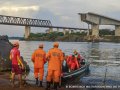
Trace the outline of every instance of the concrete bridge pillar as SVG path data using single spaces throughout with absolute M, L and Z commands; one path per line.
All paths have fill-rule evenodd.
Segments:
M 59 28 L 57 28 L 57 32 L 59 32 Z
M 88 29 L 87 34 L 88 37 L 90 35 L 90 31 Z
M 115 36 L 120 36 L 120 26 L 115 26 Z
M 69 34 L 73 33 L 72 32 L 72 30 L 70 29 L 68 29 Z
M 49 28 L 49 31 L 50 33 L 53 32 L 53 28 Z
M 88 27 L 87 36 L 91 35 L 90 34 L 90 28 L 88 23 Z
M 25 39 L 26 39 L 30 36 L 30 32 L 31 28 L 30 26 L 25 26 Z
M 100 37 L 99 36 L 99 25 L 92 24 L 91 26 L 92 32 L 92 36 Z
M 71 31 L 70 29 L 71 33 L 74 33 L 74 30 L 71 29 Z
M 66 29 L 63 29 L 64 36 L 66 33 Z

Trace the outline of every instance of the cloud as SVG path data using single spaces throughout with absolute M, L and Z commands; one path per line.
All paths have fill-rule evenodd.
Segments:
M 8 11 L 13 12 L 26 11 L 30 10 L 37 11 L 39 10 L 39 6 L 26 6 L 20 7 L 14 6 L 10 6 L 8 7 L 0 7 L 0 12 L 4 11 L 8 12 L 10 12 Z
M 40 10 L 40 7 L 38 6 L 4 6 L 0 7 L 0 14 L 10 15 L 14 15 L 12 16 L 17 15 L 19 16 L 23 14 L 23 13 L 26 14 L 30 12 L 36 12 Z

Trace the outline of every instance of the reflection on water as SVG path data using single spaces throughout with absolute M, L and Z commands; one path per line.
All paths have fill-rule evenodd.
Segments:
M 78 83 L 86 84 L 91 85 L 99 84 L 100 85 L 106 84 L 107 85 L 115 85 L 119 84 L 120 86 L 120 44 L 118 43 L 101 43 L 103 42 L 97 43 L 79 42 L 60 42 L 60 48 L 64 51 L 66 55 L 72 54 L 73 50 L 75 49 L 83 55 L 87 61 L 91 63 L 90 67 L 90 71 L 89 75 L 85 76 L 78 81 Z M 33 69 L 33 64 L 30 59 L 31 57 L 31 55 L 35 49 L 37 49 L 40 42 L 36 41 L 20 41 L 20 48 L 21 54 L 30 66 L 30 72 L 28 76 L 27 75 L 27 79 L 32 80 L 34 80 Z M 46 52 L 51 48 L 53 43 L 51 42 L 44 42 L 45 47 L 44 49 Z M 45 66 L 45 75 L 46 77 L 47 69 L 46 71 L 47 65 L 46 63 Z M 106 79 L 105 76 L 105 72 L 106 74 Z M 105 83 L 104 81 L 105 79 Z M 44 78 L 45 80 L 45 77 Z
M 89 43 L 88 47 L 89 45 L 88 58 L 89 62 L 91 62 L 90 69 L 90 73 L 89 75 L 82 78 L 79 80 L 83 83 L 81 84 L 96 85 L 120 85 L 120 72 L 119 74 L 120 70 L 120 51 L 119 53 L 120 49 L 120 44 L 110 43 L 93 43 L 90 45 Z M 106 77 L 105 75 L 106 73 Z

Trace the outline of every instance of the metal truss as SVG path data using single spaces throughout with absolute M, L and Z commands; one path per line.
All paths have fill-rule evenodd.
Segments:
M 51 27 L 52 25 L 50 20 L 44 20 L 36 19 L 26 18 L 18 17 L 8 16 L 0 15 L 0 24 L 13 25 L 26 26 L 40 27 Z
M 84 28 L 77 28 L 67 27 L 53 26 L 52 25 L 50 20 L 44 20 L 38 19 L 26 18 L 18 17 L 10 16 L 0 15 L 0 24 L 7 25 L 13 25 L 24 26 L 37 27 L 51 28 L 65 29 L 81 30 L 88 30 Z

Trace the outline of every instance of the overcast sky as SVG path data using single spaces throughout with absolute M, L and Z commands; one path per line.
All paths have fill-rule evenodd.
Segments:
M 52 25 L 63 26 L 77 27 L 81 27 L 85 28 L 86 27 L 86 23 L 81 22 L 80 19 L 79 15 L 76 13 L 83 13 L 92 12 L 100 14 L 114 18 L 120 20 L 120 0 L 0 0 L 0 15 L 7 15 L 16 16 L 33 18 L 42 19 L 46 19 L 51 21 L 52 23 Z M 24 34 L 24 27 L 18 26 L 10 26 L 0 25 L 0 35 L 7 34 L 5 35 L 12 36 L 23 36 Z M 32 28 L 32 32 L 40 32 L 41 28 Z M 106 26 L 106 28 L 110 28 L 110 26 Z

